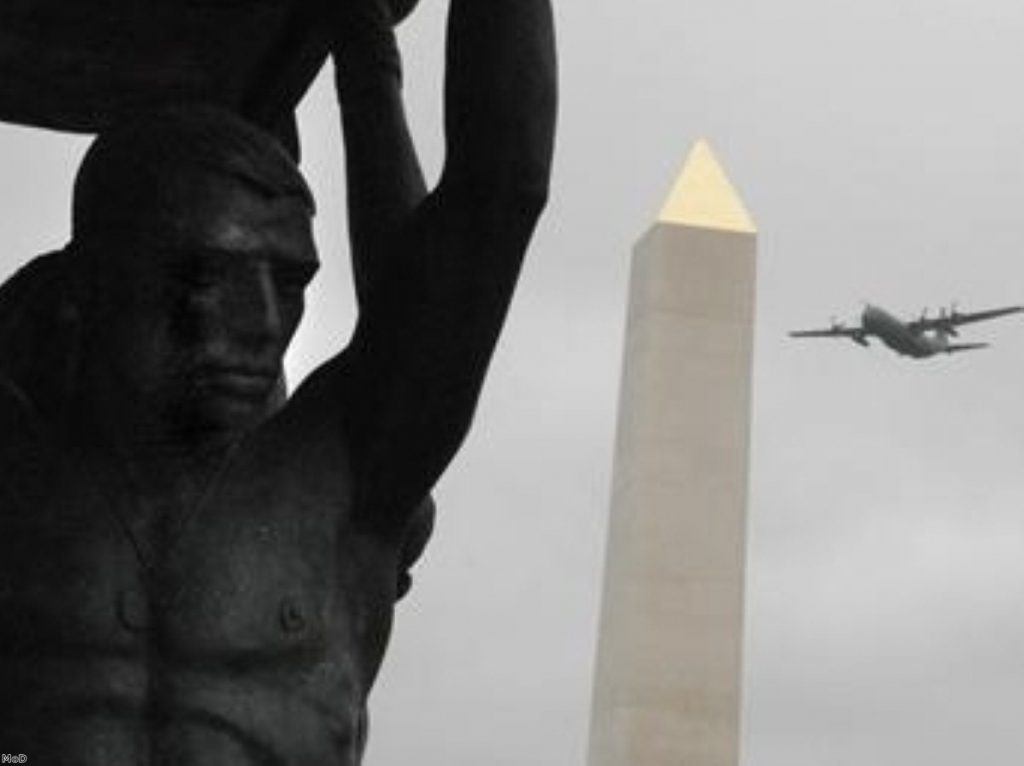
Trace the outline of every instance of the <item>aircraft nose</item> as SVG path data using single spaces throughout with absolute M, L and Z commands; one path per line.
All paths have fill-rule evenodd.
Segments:
M 882 312 L 876 307 L 865 301 L 861 316 L 861 324 L 865 329 L 876 330 L 881 320 Z

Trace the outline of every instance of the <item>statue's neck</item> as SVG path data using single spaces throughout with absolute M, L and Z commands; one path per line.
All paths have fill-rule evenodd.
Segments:
M 186 513 L 195 506 L 227 464 L 243 434 L 185 432 L 172 428 L 161 428 L 159 423 L 128 407 L 113 411 L 106 405 L 93 401 L 88 406 L 76 407 L 72 416 L 65 424 L 67 436 L 86 461 L 100 460 L 116 476 L 123 489 L 148 505 L 152 504 L 173 514 Z
M 116 384 L 91 376 L 83 376 L 81 384 L 66 401 L 63 411 L 54 414 L 76 436 L 76 440 L 101 445 L 122 457 L 148 465 L 162 464 L 186 470 L 197 463 L 217 462 L 245 436 L 241 431 L 195 427 L 147 402 L 136 402 L 131 395 L 119 390 Z

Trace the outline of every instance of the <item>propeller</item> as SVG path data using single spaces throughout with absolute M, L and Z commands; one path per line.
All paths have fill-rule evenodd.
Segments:
M 942 329 L 948 336 L 957 337 L 959 333 L 954 324 L 959 315 L 957 308 L 958 305 L 956 301 L 952 301 L 948 310 L 943 307 L 940 311 L 940 317 L 943 321 Z

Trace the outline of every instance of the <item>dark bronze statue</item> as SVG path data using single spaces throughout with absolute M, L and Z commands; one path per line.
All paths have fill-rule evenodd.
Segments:
M 216 102 L 277 133 L 294 153 L 297 149 L 292 112 L 337 43 L 348 35 L 349 5 L 360 0 L 90 0 L 6 0 L 0 4 L 0 119 L 66 130 L 97 131 L 140 109 L 175 101 Z M 393 22 L 409 13 L 418 0 L 377 0 Z
M 0 752 L 26 754 L 30 763 L 70 766 L 355 765 L 361 760 L 367 729 L 366 701 L 387 644 L 394 603 L 409 585 L 407 571 L 429 537 L 433 508 L 427 495 L 463 439 L 517 279 L 520 263 L 547 192 L 554 110 L 554 53 L 548 0 L 451 0 L 446 79 L 447 160 L 439 184 L 427 192 L 405 127 L 389 15 L 369 0 L 344 7 L 334 48 L 346 149 L 358 324 L 346 350 L 313 373 L 285 403 L 281 359 L 303 313 L 303 292 L 318 265 L 311 230 L 313 199 L 286 152 L 266 134 L 216 107 L 172 107 L 129 120 L 101 134 L 88 153 L 76 181 L 72 241 L 63 251 L 34 260 L 0 289 L 0 718 Z

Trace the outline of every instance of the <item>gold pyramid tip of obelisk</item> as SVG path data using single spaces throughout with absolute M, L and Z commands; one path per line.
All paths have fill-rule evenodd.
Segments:
M 756 233 L 756 228 L 742 201 L 720 165 L 706 140 L 697 141 L 691 150 L 675 183 L 658 216 L 658 222 L 662 223 L 745 233 Z

